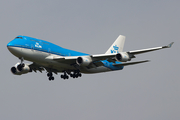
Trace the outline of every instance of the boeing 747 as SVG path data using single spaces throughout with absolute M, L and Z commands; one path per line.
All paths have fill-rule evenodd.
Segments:
M 31 72 L 35 72 L 39 71 L 41 72 L 45 70 L 47 71 L 47 75 L 49 80 L 54 80 L 54 78 L 53 73 L 57 74 L 59 73 L 63 73 L 60 77 L 64 79 L 68 79 L 69 77 L 76 78 L 81 77 L 82 73 L 87 74 L 106 72 L 112 71 L 121 70 L 126 66 L 131 65 L 148 62 L 149 60 L 138 61 L 134 62 L 130 62 L 135 56 L 136 55 L 144 53 L 171 47 L 173 43 L 173 42 L 166 46 L 163 46 L 145 49 L 123 52 L 123 49 L 125 41 L 125 36 L 121 35 L 120 35 L 111 46 L 104 54 L 99 54 L 93 55 L 75 51 L 67 49 L 46 41 L 30 37 L 24 36 L 18 36 L 13 40 L 7 44 L 7 48 L 12 54 L 20 59 L 20 61 L 11 68 L 11 72 L 15 75 L 20 75 L 25 74 Z M 26 64 L 25 65 L 24 60 L 30 61 L 33 63 L 31 64 Z

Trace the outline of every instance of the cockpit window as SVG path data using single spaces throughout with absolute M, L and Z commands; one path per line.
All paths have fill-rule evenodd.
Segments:
M 24 39 L 21 37 L 16 37 L 16 39 Z

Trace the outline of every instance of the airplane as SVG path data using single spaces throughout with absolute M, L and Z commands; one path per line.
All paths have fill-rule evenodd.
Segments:
M 60 76 L 63 80 L 70 78 L 68 77 L 76 78 L 81 77 L 82 73 L 87 74 L 106 72 L 112 71 L 121 70 L 125 67 L 123 66 L 133 65 L 141 63 L 149 62 L 149 60 L 138 61 L 134 62 L 127 62 L 132 60 L 131 59 L 135 58 L 135 55 L 162 49 L 166 48 L 170 48 L 174 42 L 173 42 L 166 46 L 163 46 L 145 49 L 129 51 L 127 52 L 123 52 L 123 49 L 125 41 L 125 36 L 121 35 L 119 35 L 117 39 L 115 41 L 110 47 L 104 54 L 97 54 L 93 55 L 75 51 L 67 49 L 46 41 L 26 36 L 19 35 L 17 37 L 7 44 L 8 49 L 12 54 L 20 59 L 20 61 L 11 68 L 11 72 L 15 75 L 19 75 L 26 74 L 30 72 L 35 72 L 40 71 L 41 73 L 46 70 L 49 81 L 54 80 L 53 74 L 64 73 Z M 31 64 L 26 64 L 25 65 L 24 60 L 30 61 L 33 63 Z

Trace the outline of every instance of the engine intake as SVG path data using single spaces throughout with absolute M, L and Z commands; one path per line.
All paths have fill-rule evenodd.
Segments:
M 128 53 L 124 52 L 116 54 L 115 59 L 120 62 L 126 62 L 131 60 L 131 59 Z
M 80 66 L 87 66 L 92 62 L 92 58 L 90 56 L 86 56 L 84 57 L 79 57 L 77 58 L 76 63 Z
M 28 65 L 24 64 L 20 65 L 22 64 L 18 63 L 16 65 L 11 68 L 11 72 L 15 75 L 20 75 L 25 74 L 32 71 L 31 69 Z

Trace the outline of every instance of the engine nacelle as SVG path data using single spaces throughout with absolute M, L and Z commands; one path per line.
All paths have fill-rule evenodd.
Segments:
M 80 66 L 87 66 L 92 62 L 92 58 L 89 56 L 85 56 L 83 57 L 78 57 L 76 61 L 76 63 Z
M 128 53 L 124 52 L 116 54 L 115 59 L 120 62 L 126 62 L 131 60 L 131 59 Z
M 11 72 L 15 75 L 20 75 L 25 74 L 32 71 L 28 65 L 24 64 L 20 65 L 22 64 L 18 63 L 16 65 L 11 68 Z

